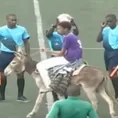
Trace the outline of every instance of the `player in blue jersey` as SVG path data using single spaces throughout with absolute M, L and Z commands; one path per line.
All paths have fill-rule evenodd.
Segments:
M 97 42 L 99 42 L 103 41 L 103 46 L 105 50 L 104 53 L 104 58 L 106 69 L 110 75 L 111 73 L 116 66 L 118 65 L 118 30 L 117 19 L 115 14 L 109 14 L 105 17 L 105 21 L 106 22 L 102 23 L 100 32 L 97 38 Z M 115 91 L 115 96 L 117 100 L 118 98 L 118 76 L 116 75 L 111 78 L 113 86 Z
M 16 51 L 16 46 L 20 46 L 21 47 L 25 46 L 26 52 L 28 55 L 30 52 L 30 46 L 28 40 L 30 37 L 27 31 L 23 26 L 17 25 L 17 18 L 15 14 L 8 14 L 6 17 L 7 25 L 0 27 L 0 40 L 1 44 L 0 51 L 1 49 L 0 60 L 0 72 L 1 77 L 0 94 L 0 101 L 5 100 L 5 91 L 7 83 L 7 79 L 4 75 L 4 73 L 3 75 L 4 70 L 7 66 L 12 60 L 14 57 L 14 51 Z M 27 100 L 28 99 L 24 96 L 23 95 L 24 88 L 25 84 L 24 73 L 20 73 L 22 74 L 18 74 L 17 77 L 18 94 L 18 96 L 17 100 L 20 101 L 26 102 Z
M 46 37 L 48 38 L 49 48 L 52 50 L 56 51 L 60 51 L 62 47 L 63 41 L 63 36 L 59 34 L 56 30 L 56 25 L 57 27 L 58 23 L 66 21 L 68 22 L 72 22 L 71 23 L 74 28 L 72 32 L 77 36 L 78 36 L 79 32 L 78 28 L 73 18 L 68 14 L 61 14 L 57 17 L 56 24 L 54 25 L 52 25 L 50 29 L 46 31 Z

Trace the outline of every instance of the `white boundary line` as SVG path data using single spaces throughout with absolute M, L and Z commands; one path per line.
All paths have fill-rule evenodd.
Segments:
M 82 49 L 89 50 L 103 50 L 105 48 L 84 48 Z M 39 50 L 41 48 L 31 48 L 31 50 Z
M 31 58 L 32 57 L 40 53 L 41 52 L 37 51 L 36 52 L 31 54 Z
M 35 15 L 36 19 L 37 31 L 38 40 L 39 44 L 39 47 L 45 47 L 45 45 L 43 33 L 42 22 L 40 10 L 39 5 L 39 1 L 37 0 L 33 0 L 34 10 Z M 53 100 L 51 92 L 47 93 L 46 97 L 47 101 L 47 103 L 53 103 Z M 43 52 L 43 53 L 40 51 L 41 60 L 48 58 L 47 57 L 46 53 Z M 50 106 L 48 104 L 48 112 L 50 110 Z
M 36 52 L 31 54 L 31 56 L 34 56 L 41 52 L 40 51 L 39 48 L 31 48 L 31 50 L 37 50 Z M 103 50 L 103 48 L 82 48 L 86 50 Z M 38 50 L 39 50 L 39 51 Z

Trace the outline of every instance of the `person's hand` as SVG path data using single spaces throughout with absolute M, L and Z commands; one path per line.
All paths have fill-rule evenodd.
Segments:
M 46 48 L 41 48 L 40 51 L 42 52 L 46 52 Z
M 50 27 L 56 28 L 57 25 L 56 24 L 52 24 L 52 26 Z
M 101 24 L 101 28 L 103 28 L 107 26 L 107 23 L 106 22 L 102 22 Z
M 74 18 L 73 20 L 72 18 L 71 23 L 74 27 L 75 23 Z
M 45 48 L 41 48 L 40 51 L 43 52 L 49 52 L 49 49 Z

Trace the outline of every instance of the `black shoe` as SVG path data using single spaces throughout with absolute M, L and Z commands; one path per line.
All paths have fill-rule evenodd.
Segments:
M 117 103 L 118 101 L 118 96 L 116 99 Z
M 22 97 L 18 97 L 17 100 L 17 101 L 22 102 L 26 102 L 24 103 L 29 102 L 25 96 L 20 96 Z

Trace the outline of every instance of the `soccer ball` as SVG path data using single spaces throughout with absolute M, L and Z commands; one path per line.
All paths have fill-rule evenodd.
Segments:
M 67 22 L 71 22 L 73 18 L 73 17 L 68 14 L 62 13 L 64 14 L 60 14 L 57 18 L 59 23 L 60 22 L 67 21 Z

